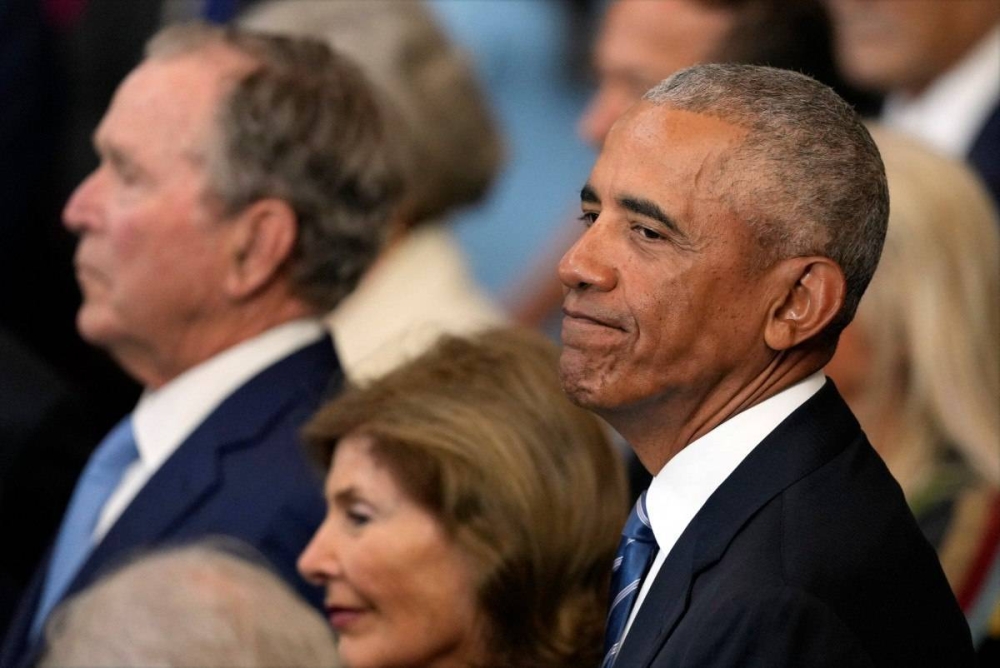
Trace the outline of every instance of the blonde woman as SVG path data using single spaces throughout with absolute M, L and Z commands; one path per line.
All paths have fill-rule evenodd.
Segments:
M 901 486 L 922 529 L 938 551 L 944 570 L 977 636 L 983 636 L 987 610 L 1000 587 L 1000 329 L 1000 219 L 979 179 L 964 164 L 938 155 L 917 142 L 878 126 L 871 130 L 885 162 L 891 201 L 889 228 L 881 263 L 852 323 L 844 332 L 835 357 L 827 369 Z

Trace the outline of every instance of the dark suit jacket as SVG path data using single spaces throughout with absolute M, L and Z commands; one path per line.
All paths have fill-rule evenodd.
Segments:
M 151 478 L 91 554 L 68 589 L 67 596 L 81 590 L 124 559 L 151 548 L 217 535 L 233 536 L 259 549 L 283 577 L 318 607 L 321 603 L 322 591 L 305 583 L 295 570 L 296 559 L 325 515 L 321 473 L 301 447 L 298 430 L 331 389 L 342 385 L 342 375 L 330 338 L 325 338 L 271 365 L 232 394 L 205 420 Z M 29 642 L 28 633 L 48 562 L 44 559 L 11 625 L 0 656 L 2 668 L 27 665 L 41 647 Z
M 974 665 L 971 640 L 967 626 L 930 545 L 923 538 L 898 487 L 830 381 L 774 430 L 712 495 L 681 536 L 657 576 L 623 644 L 616 668 L 774 667 L 931 666 L 954 668 Z
M 979 132 L 968 155 L 968 160 L 983 179 L 992 196 L 996 205 L 1000 209 L 1000 103 L 998 103 Z

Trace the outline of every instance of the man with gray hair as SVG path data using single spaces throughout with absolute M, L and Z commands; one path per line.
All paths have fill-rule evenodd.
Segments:
M 652 89 L 613 126 L 581 195 L 585 232 L 558 266 L 565 289 L 561 376 L 572 399 L 602 416 L 625 437 L 654 478 L 626 524 L 613 577 L 604 666 L 965 666 L 974 663 L 968 628 L 930 545 L 922 536 L 896 484 L 823 370 L 877 265 L 887 225 L 888 193 L 879 151 L 853 111 L 830 89 L 799 73 L 749 65 L 705 65 L 683 70 Z
M 94 136 L 101 164 L 77 188 L 64 210 L 65 225 L 80 237 L 74 263 L 84 299 L 76 323 L 85 340 L 104 349 L 146 388 L 136 408 L 103 440 L 81 475 L 49 556 L 42 562 L 7 635 L 0 664 L 13 667 L 31 658 L 48 614 L 59 601 L 91 583 L 100 571 L 132 550 L 215 534 L 234 536 L 259 549 L 281 575 L 319 606 L 321 593 L 298 578 L 294 561 L 325 514 L 320 476 L 299 446 L 298 428 L 343 377 L 330 339 L 319 318 L 352 289 L 380 248 L 386 222 L 397 205 L 400 186 L 374 94 L 358 69 L 320 42 L 190 25 L 165 29 L 149 42 L 146 59 L 123 81 Z
M 123 666 L 170 666 L 174 668 L 277 668 L 284 666 L 299 668 L 337 668 L 340 664 L 330 624 L 249 551 L 227 542 L 210 541 L 206 544 L 174 548 L 148 554 L 107 575 L 57 608 L 45 628 L 46 647 L 37 668 L 119 668 Z
M 459 210 L 482 200 L 499 173 L 502 160 L 502 138 L 467 56 L 450 40 L 423 1 L 343 0 L 319 3 L 308 0 L 269 0 L 257 3 L 240 21 L 243 25 L 268 32 L 311 35 L 325 39 L 330 46 L 355 61 L 385 100 L 394 147 L 404 179 L 403 203 L 394 218 L 387 247 L 354 292 L 331 312 L 328 322 L 334 334 L 345 374 L 353 383 L 379 377 L 430 347 L 442 333 L 464 334 L 503 324 L 506 319 L 501 308 L 476 284 L 447 221 Z

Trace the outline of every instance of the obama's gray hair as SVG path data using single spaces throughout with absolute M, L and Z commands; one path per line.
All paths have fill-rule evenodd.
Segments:
M 852 319 L 860 299 L 877 267 L 887 228 L 889 201 L 885 172 L 878 149 L 856 112 L 830 88 L 803 74 L 770 67 L 736 64 L 711 64 L 691 67 L 676 73 L 647 92 L 643 98 L 657 105 L 713 116 L 747 131 L 746 137 L 727 159 L 723 177 L 733 197 L 732 205 L 750 225 L 760 246 L 762 267 L 789 257 L 816 255 L 832 258 L 840 267 L 846 279 L 846 292 L 843 306 L 826 331 L 835 337 Z

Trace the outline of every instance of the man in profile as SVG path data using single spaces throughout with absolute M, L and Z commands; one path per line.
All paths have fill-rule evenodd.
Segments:
M 854 112 L 832 90 L 799 73 L 746 65 L 702 65 L 682 71 L 656 86 L 613 125 L 581 196 L 585 233 L 559 263 L 565 289 L 561 368 L 564 389 L 576 402 L 597 412 L 624 436 L 654 479 L 627 523 L 613 577 L 604 666 L 964 666 L 973 664 L 970 634 L 934 553 L 914 522 L 901 492 L 823 370 L 877 265 L 886 229 L 889 196 L 879 153 Z
M 299 579 L 294 562 L 325 514 L 320 478 L 299 446 L 298 428 L 342 376 L 331 339 L 318 319 L 352 289 L 379 249 L 385 222 L 396 203 L 399 186 L 373 93 L 357 69 L 319 42 L 190 25 L 165 29 L 149 42 L 146 59 L 123 81 L 94 136 L 101 164 L 77 188 L 64 210 L 65 225 L 80 237 L 74 263 L 84 299 L 76 323 L 84 339 L 104 349 L 146 389 L 137 406 L 101 443 L 80 477 L 50 555 L 43 561 L 6 638 L 0 664 L 11 667 L 30 660 L 49 612 L 59 601 L 91 583 L 103 569 L 137 548 L 192 540 L 211 533 L 233 536 L 258 549 L 287 581 L 318 605 L 322 594 Z

